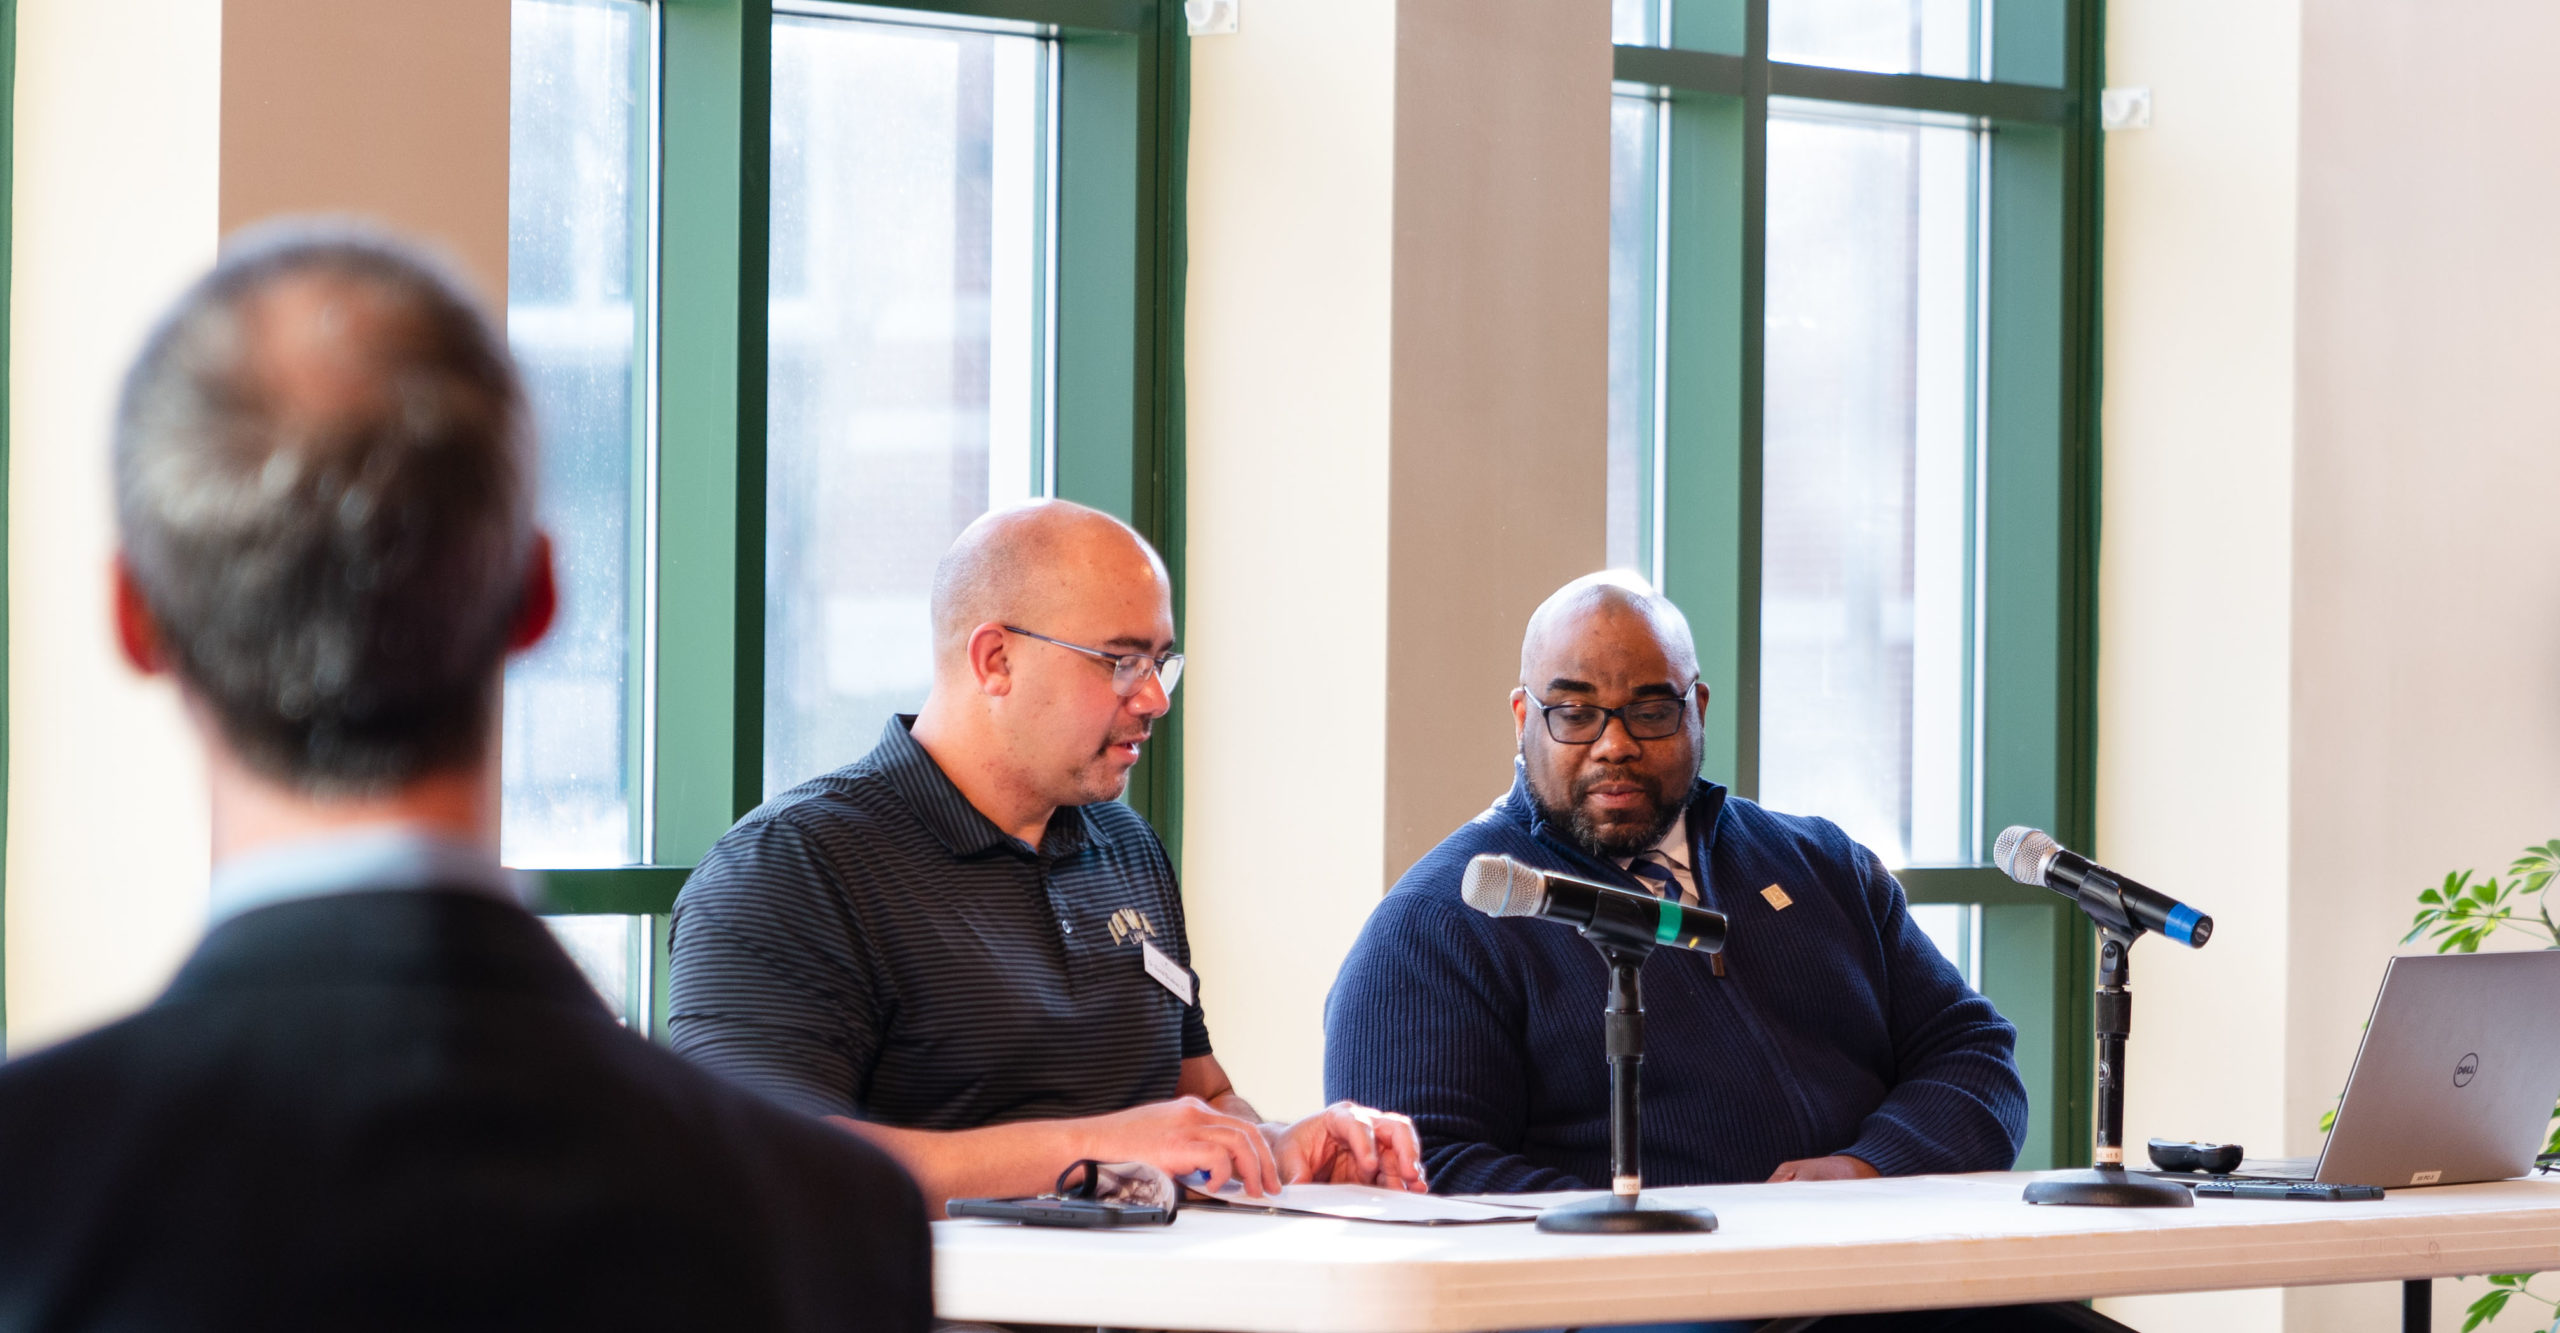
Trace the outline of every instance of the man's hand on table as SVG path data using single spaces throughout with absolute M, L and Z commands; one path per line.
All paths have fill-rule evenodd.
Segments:
M 1164 1102 L 1152 1103 L 1087 1122 L 1093 1129 L 1080 1154 L 1102 1161 L 1139 1161 L 1155 1165 L 1178 1179 L 1198 1169 L 1210 1172 L 1205 1189 L 1214 1193 L 1232 1178 L 1251 1196 L 1274 1193 L 1287 1177 L 1262 1127 L 1249 1120 L 1217 1110 L 1200 1098 L 1187 1096 Z
M 1291 1125 L 1264 1125 L 1277 1157 L 1281 1178 L 1287 1182 L 1369 1185 L 1416 1193 L 1427 1190 L 1420 1162 L 1418 1139 L 1409 1117 L 1383 1112 L 1342 1100 Z
M 1770 1182 L 1877 1178 L 1880 1173 L 1865 1161 L 1852 1156 L 1833 1155 L 1819 1158 L 1794 1160 L 1783 1163 L 1773 1172 Z

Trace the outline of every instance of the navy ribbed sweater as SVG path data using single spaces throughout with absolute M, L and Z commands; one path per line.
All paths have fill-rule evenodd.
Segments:
M 1667 948 L 1651 956 L 1641 977 L 1647 1021 L 1641 1164 L 1650 1185 L 1760 1181 L 1783 1161 L 1847 1152 L 1887 1175 L 2010 1168 L 2021 1143 L 2029 1108 L 2012 1056 L 2014 1030 L 1952 967 L 1908 914 L 1901 888 L 1874 856 L 1827 820 L 1776 814 L 1700 781 L 1689 809 L 1694 845 L 1705 842 L 1705 903 L 1732 916 L 1726 977 L 1716 978 L 1705 955 Z M 1327 1001 L 1326 1095 L 1411 1114 L 1420 1130 L 1432 1187 L 1444 1193 L 1593 1188 L 1607 1185 L 1607 1078 L 1601 1038 L 1606 969 L 1596 950 L 1567 926 L 1531 918 L 1492 919 L 1465 906 L 1457 892 L 1467 860 L 1484 851 L 1634 889 L 1638 880 L 1546 830 L 1518 779 L 1510 793 L 1411 867 L 1372 913 Z M 1762 893 L 1772 884 L 1791 901 L 1782 910 Z

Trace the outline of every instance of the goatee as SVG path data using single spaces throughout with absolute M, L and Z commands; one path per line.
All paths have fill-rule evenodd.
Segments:
M 1682 816 L 1683 804 L 1661 800 L 1655 793 L 1655 818 L 1643 825 L 1620 823 L 1604 826 L 1591 818 L 1577 794 L 1572 805 L 1561 809 L 1549 803 L 1532 782 L 1530 789 L 1533 803 L 1547 826 L 1564 830 L 1576 846 L 1595 858 L 1611 860 L 1633 856 L 1658 845 Z

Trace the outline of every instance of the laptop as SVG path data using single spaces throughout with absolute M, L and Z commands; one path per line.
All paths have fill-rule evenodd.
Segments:
M 2390 960 L 2329 1137 L 2317 1158 L 2243 1160 L 2234 1177 L 2400 1187 L 2457 1184 L 2523 1177 L 2535 1166 L 2560 1089 L 2560 949 L 2525 952 L 2396 956 Z

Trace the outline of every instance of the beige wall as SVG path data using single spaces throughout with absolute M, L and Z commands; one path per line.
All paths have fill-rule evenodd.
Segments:
M 2238 6 L 2184 2 L 2108 6 L 2108 82 L 2153 89 L 2154 127 L 2111 135 L 2106 142 L 2097 856 L 2206 907 L 2217 921 L 2212 947 L 2191 953 L 2154 939 L 2135 952 L 2136 1029 L 2128 1057 L 2127 1142 L 2155 1135 L 2277 1146 L 2292 1124 L 2270 1053 L 2286 1042 L 2290 630 L 2298 11 L 2291 2 Z M 2149 1329 L 2273 1327 L 2281 1297 L 2264 1292 L 2104 1302 L 2107 1313 Z
M 505 302 L 510 0 L 222 0 L 221 233 L 264 218 L 293 213 L 350 214 L 383 221 L 448 247 L 496 307 Z
M 202 0 L 20 0 L 17 25 L 9 365 L 9 766 L 6 880 L 8 1045 L 14 1053 L 66 1036 L 147 998 L 191 943 L 200 917 L 207 858 L 201 773 L 169 689 L 134 678 L 115 655 L 105 600 L 112 534 L 107 482 L 108 434 L 118 375 L 160 307 L 213 258 L 220 13 Z
M 1526 614 L 1553 586 L 1602 564 L 1609 62 L 1606 1 L 1301 0 L 1254 9 L 1237 36 L 1195 41 L 1189 190 L 1187 647 L 1199 669 L 1186 683 L 1184 880 L 1193 942 L 1222 1062 L 1267 1114 L 1310 1109 L 1321 1101 L 1322 1005 L 1341 957 L 1391 877 L 1503 789 L 1512 748 L 1505 706 Z
M 1401 0 L 1397 12 L 1395 321 L 1385 874 L 1389 881 L 1507 788 L 1516 739 L 1505 700 L 1518 679 L 1519 643 L 1529 612 L 1561 583 L 1605 566 L 1610 12 L 1595 0 Z
M 213 259 L 219 235 L 280 211 L 365 215 L 442 242 L 495 300 L 505 285 L 508 61 L 508 0 L 225 0 L 23 0 L 18 9 L 9 422 L 9 747 L 6 964 L 8 1043 L 18 1051 L 74 1033 L 149 997 L 200 932 L 208 854 L 200 760 L 167 684 L 137 680 L 113 655 L 103 577 L 113 544 L 105 463 L 114 386 L 158 310 Z
M 1243 33 L 1193 43 L 1186 354 L 1188 531 L 1185 641 L 1184 867 L 1189 931 L 1221 1062 L 1267 1115 L 1310 1109 L 1321 1101 L 1321 999 L 1332 968 L 1378 895 L 1385 775 L 1388 459 L 1394 29 L 1371 0 L 1294 0 L 1255 9 Z
M 2551 51 L 2560 50 L 2560 10 L 2541 0 L 2488 0 L 2449 8 L 2416 0 L 2324 0 L 2304 5 L 2296 441 L 2291 955 L 2285 1097 L 2296 1147 L 2311 1148 L 2313 1122 L 2341 1087 L 2384 958 L 2408 923 L 2416 891 L 2455 867 L 2500 870 L 2522 845 L 2560 836 L 2560 545 L 2550 539 L 2547 498 L 2560 494 L 2560 423 L 2551 399 L 2560 374 L 2559 158 L 2542 90 Z M 2381 1289 L 2339 1288 L 2290 1294 L 2287 1325 L 2300 1333 L 2390 1329 Z M 2439 1321 L 2483 1286 L 2439 1283 Z M 2391 88 L 2426 90 L 2422 96 L 2376 96 Z
M 2500 868 L 2519 846 L 2560 832 L 2560 563 L 2541 531 L 2540 498 L 2560 492 L 2560 439 L 2546 389 L 2560 360 L 2560 256 L 2549 240 L 2560 175 L 2535 95 L 2540 57 L 2560 41 L 2560 11 L 2526 0 L 2445 9 L 2414 0 L 2329 0 L 2311 5 L 2111 5 L 2108 82 L 2153 89 L 2155 126 L 2108 140 L 2104 540 L 2101 577 L 2100 856 L 2213 911 L 2215 944 L 2194 954 L 2153 944 L 2138 955 L 2128 1135 L 2224 1138 L 2291 1155 L 2315 1151 L 2380 974 L 2425 883 L 2456 867 Z M 2103 1303 L 2136 1327 L 2376 1332 L 2397 1326 L 2395 1288 L 2355 1286 Z M 2454 1319 L 2481 1285 L 2438 1283 L 2438 1321 Z M 2537 1328 L 2521 1305 L 2501 1325 Z

